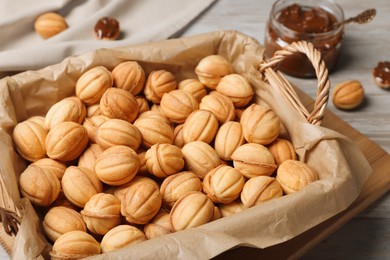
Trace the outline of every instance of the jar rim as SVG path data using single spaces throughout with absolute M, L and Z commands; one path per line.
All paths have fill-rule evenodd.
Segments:
M 331 30 L 326 32 L 314 33 L 304 33 L 293 30 L 281 23 L 277 22 L 277 15 L 279 14 L 281 9 L 277 11 L 278 5 L 283 4 L 299 4 L 299 1 L 295 0 L 276 0 L 272 6 L 270 16 L 272 21 L 276 21 L 278 29 L 282 31 L 287 35 L 299 35 L 304 36 L 308 38 L 325 38 L 343 31 L 344 25 L 342 24 L 336 27 Z M 308 6 L 315 7 L 319 7 L 329 12 L 335 16 L 338 22 L 344 21 L 344 12 L 340 5 L 335 2 L 336 1 L 331 0 L 327 0 L 313 1 L 307 0 Z M 324 8 L 323 3 L 330 4 Z M 338 12 L 338 15 L 335 13 Z

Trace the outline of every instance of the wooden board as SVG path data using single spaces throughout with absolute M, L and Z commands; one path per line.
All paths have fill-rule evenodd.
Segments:
M 372 167 L 373 172 L 363 187 L 360 195 L 354 203 L 344 211 L 313 228 L 290 240 L 281 244 L 264 249 L 260 249 L 245 247 L 235 248 L 219 255 L 214 259 L 283 259 L 296 259 L 302 256 L 361 212 L 390 190 L 390 155 L 375 143 L 328 110 L 327 109 L 322 126 L 335 130 L 348 137 L 359 146 Z M 312 107 L 314 101 L 307 95 L 298 89 L 296 89 L 303 103 L 307 107 Z

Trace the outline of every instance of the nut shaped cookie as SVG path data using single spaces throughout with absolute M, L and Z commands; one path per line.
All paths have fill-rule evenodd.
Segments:
M 277 138 L 276 140 L 269 145 L 267 147 L 271 153 L 272 153 L 276 163 L 278 166 L 283 162 L 290 159 L 293 160 L 297 160 L 297 155 L 293 146 L 291 142 L 285 139 L 281 138 Z
M 245 139 L 250 143 L 256 143 L 264 145 L 270 144 L 272 142 L 277 138 L 280 132 L 280 120 L 274 111 L 267 107 L 257 104 L 253 104 L 246 108 L 241 117 L 240 122 L 242 126 Z
M 221 159 L 226 160 L 232 160 L 231 157 L 234 151 L 240 146 L 246 142 L 244 138 L 241 123 L 233 121 L 230 121 L 225 123 L 219 128 L 215 138 L 214 147 Z
M 172 233 L 173 229 L 170 222 L 170 216 L 168 213 L 161 211 L 147 224 L 144 227 L 144 232 L 147 238 L 150 239 L 166 234 Z
M 103 151 L 103 150 L 99 145 L 95 144 L 91 144 L 90 146 L 86 148 L 84 152 L 80 155 L 78 162 L 78 166 L 90 169 L 94 171 L 95 169 L 95 164 L 96 160 L 98 157 Z
M 218 206 L 220 210 L 222 217 L 226 217 L 237 213 L 242 211 L 245 209 L 246 209 L 240 199 L 239 199 L 227 204 L 219 204 Z
M 113 86 L 113 79 L 111 73 L 108 69 L 103 66 L 97 66 L 88 70 L 82 74 L 76 83 L 75 90 L 76 96 L 80 98 L 86 105 L 91 105 L 99 103 L 100 99 L 107 90 Z
M 143 89 L 146 79 L 145 73 L 143 69 L 139 63 L 135 61 L 126 61 L 121 63 L 114 67 L 112 71 L 112 75 L 114 83 L 114 87 L 120 88 L 129 91 L 131 94 L 136 95 L 140 93 Z
M 185 144 L 194 141 L 202 141 L 206 143 L 211 143 L 215 136 L 218 130 L 219 125 L 216 116 L 210 111 L 201 109 L 195 111 L 191 113 L 184 123 L 183 128 L 183 140 Z
M 180 148 L 176 146 L 171 144 L 157 143 L 152 146 L 145 154 L 146 164 L 147 169 L 149 173 L 155 176 L 160 178 L 164 178 L 179 172 L 183 168 L 185 163 L 184 160 L 184 156 Z
M 244 206 L 247 208 L 257 205 L 263 202 L 283 196 L 283 191 L 281 186 L 275 178 L 267 176 L 259 176 L 250 179 L 246 182 L 241 193 L 241 200 Z
M 250 102 L 254 95 L 254 91 L 252 87 L 246 78 L 239 74 L 230 74 L 223 77 L 219 83 L 216 89 L 219 93 L 220 92 L 231 99 L 233 103 L 236 108 L 240 108 L 246 106 Z
M 219 123 L 222 124 L 226 122 L 234 120 L 235 116 L 235 109 L 232 100 L 228 97 L 221 93 L 217 91 L 213 91 L 204 97 L 203 97 L 199 105 L 199 108 L 202 109 L 211 111 L 216 117 L 217 118 Z
M 66 122 L 68 121 L 75 122 L 79 124 L 82 124 L 86 116 L 86 108 L 82 101 L 77 97 L 73 96 L 71 97 L 65 98 L 54 104 L 48 111 L 45 117 L 45 123 L 47 128 L 50 129 L 62 122 Z
M 93 236 L 83 231 L 78 230 L 74 230 L 63 234 L 54 242 L 52 249 L 50 252 L 51 259 L 79 259 L 99 254 L 101 253 L 100 245 Z
M 126 183 L 133 179 L 137 173 L 140 165 L 140 162 L 137 154 L 134 150 L 129 147 L 120 145 L 111 147 L 101 153 L 97 158 L 95 162 L 95 172 L 98 177 L 102 182 L 112 186 L 118 186 Z
M 337 108 L 342 109 L 348 110 L 353 109 L 359 106 L 363 102 L 365 94 L 364 93 L 364 89 L 360 82 L 356 80 L 350 80 L 344 81 L 339 83 L 334 86 L 332 93 L 332 99 L 333 103 Z
M 174 139 L 173 129 L 172 129 L 171 125 L 166 123 L 163 119 L 153 118 L 154 117 L 141 116 L 134 122 L 134 126 L 136 126 L 140 132 L 142 137 L 142 143 L 144 147 L 149 148 L 153 145 L 159 143 L 165 143 L 172 144 Z M 142 114 L 149 113 L 145 112 Z M 155 113 L 157 112 L 152 112 Z
M 147 81 L 145 85 L 144 92 L 146 99 L 154 103 L 155 104 L 159 104 L 164 94 L 169 92 L 177 88 L 177 82 L 175 77 L 171 72 L 164 70 L 155 70 L 157 71 L 152 71 L 147 78 Z
M 195 72 L 199 80 L 202 84 L 210 89 L 215 89 L 222 78 L 227 75 L 233 73 L 233 69 L 231 63 L 227 59 L 220 55 L 209 55 L 200 60 L 198 64 L 195 69 Z
M 203 190 L 208 197 L 215 203 L 222 203 L 227 204 L 232 202 L 238 198 L 244 186 L 245 182 L 244 176 L 240 172 L 240 171 L 230 166 L 220 165 L 207 173 L 203 181 Z
M 34 162 L 38 160 L 46 157 L 46 148 L 45 143 L 47 136 L 48 131 L 45 126 L 39 123 L 32 120 L 25 120 L 25 121 L 18 123 L 15 127 L 12 134 L 13 140 L 15 144 L 18 154 L 23 158 L 31 162 Z
M 103 115 L 97 115 L 89 118 L 85 118 L 83 125 L 87 130 L 89 139 L 89 142 L 94 143 L 96 143 L 96 132 L 99 126 L 109 119 L 111 119 Z
M 73 166 L 69 166 L 66 170 L 63 177 L 61 181 L 62 186 L 62 190 L 66 198 L 73 204 L 81 208 L 83 208 L 92 196 L 98 193 L 102 192 L 103 188 L 102 184 L 95 172 L 87 168 Z
M 119 186 L 114 187 L 114 196 L 116 196 L 121 202 L 123 199 L 123 197 L 126 191 L 133 186 L 138 185 L 138 183 L 149 182 L 149 183 L 155 185 L 158 189 L 159 187 L 159 185 L 152 179 L 146 176 L 139 176 L 137 175 L 129 182 Z
M 167 93 L 163 94 L 160 104 L 163 114 L 167 116 L 172 122 L 179 124 L 183 123 L 186 119 L 193 111 L 197 110 L 199 106 L 198 102 L 195 97 L 191 94 L 185 91 L 181 90 L 174 90 Z
M 253 143 L 248 143 L 242 145 L 236 149 L 232 155 L 233 163 L 235 168 L 239 169 L 242 174 L 247 178 L 250 178 L 262 175 L 269 176 L 276 170 L 277 166 L 274 160 L 272 153 L 264 146 L 259 144 Z
M 83 152 L 87 145 L 89 140 L 88 135 L 86 128 L 79 124 L 74 122 L 62 122 L 57 125 L 51 129 L 47 135 L 45 144 L 46 146 L 47 154 L 50 158 L 61 161 L 70 161 L 76 159 Z
M 88 230 L 95 234 L 104 235 L 111 229 L 120 224 L 121 220 L 120 207 L 120 201 L 115 196 L 111 194 L 102 193 L 98 193 L 93 195 L 85 205 L 83 210 L 81 212 L 82 217 L 87 226 Z
M 131 244 L 136 244 L 146 240 L 147 239 L 144 233 L 138 228 L 134 226 L 128 225 L 118 225 L 106 233 L 102 239 L 101 244 L 101 248 L 103 253 L 116 250 L 124 247 Z
M 285 194 L 290 194 L 299 191 L 304 187 L 313 182 L 319 179 L 317 172 L 311 167 L 307 164 L 303 162 L 294 160 L 286 160 L 279 166 L 277 172 L 276 179 L 280 184 Z
M 66 165 L 58 161 L 48 158 L 43 158 L 33 163 L 33 165 L 35 165 L 45 169 L 54 173 L 61 182 L 61 180 L 63 175 L 66 169 Z
M 129 92 L 123 89 L 115 88 L 108 88 L 100 100 L 100 105 L 99 107 L 102 114 L 110 118 L 122 119 L 131 123 L 136 119 L 138 115 L 139 109 L 138 103 L 133 95 Z
M 40 206 L 48 206 L 56 200 L 60 192 L 61 187 L 60 182 L 56 175 L 53 172 L 41 167 L 31 164 L 24 170 L 20 176 L 19 181 L 20 191 L 23 197 L 27 197 L 32 204 Z
M 63 234 L 74 230 L 78 230 L 86 232 L 87 230 L 86 226 L 80 213 L 70 208 L 62 206 L 57 206 L 51 208 L 46 214 L 42 223 L 43 228 L 47 237 L 53 242 L 57 240 Z
M 185 195 L 178 200 L 174 205 L 170 213 L 170 220 L 172 227 L 175 231 L 178 231 L 196 227 L 204 224 L 209 222 L 212 218 L 214 213 L 214 204 L 204 193 L 200 192 L 190 192 Z
M 162 200 L 157 183 L 153 183 L 151 179 L 148 181 L 139 181 L 129 186 L 124 193 L 121 202 L 121 213 L 126 219 L 129 223 L 134 224 L 146 224 L 157 214 L 160 209 L 162 202 Z
M 186 144 L 182 149 L 184 157 L 188 170 L 194 172 L 199 178 L 203 179 L 208 172 L 214 168 L 220 165 L 221 163 L 220 159 L 216 151 L 208 144 L 204 142 L 200 141 L 194 141 Z
M 181 148 L 183 147 L 185 143 L 184 144 L 183 132 L 183 128 L 184 124 L 179 124 L 181 125 L 177 125 L 174 129 L 174 140 L 173 144 L 178 147 Z
M 138 150 L 138 149 L 141 144 L 141 134 L 137 127 L 127 121 L 119 119 L 109 119 L 100 125 L 97 130 L 96 135 L 96 142 L 101 148 L 106 149 L 115 146 L 122 145 L 130 147 L 134 150 Z
M 68 25 L 64 17 L 60 15 L 57 13 L 52 12 L 48 12 L 41 15 L 35 20 L 34 24 L 34 28 L 37 33 L 44 39 L 47 39 L 67 29 Z
M 192 172 L 188 171 L 184 171 L 170 176 L 164 179 L 160 187 L 160 191 L 164 205 L 171 208 L 177 200 L 185 194 L 192 191 L 202 191 L 202 182 L 198 176 Z
M 145 112 L 150 110 L 148 101 L 142 96 L 135 96 L 135 98 L 138 104 L 139 108 L 139 115 Z
M 203 84 L 198 81 L 199 80 L 193 79 L 187 79 L 180 81 L 178 85 L 178 89 L 181 90 L 185 91 L 191 94 L 196 98 L 199 103 L 205 95 L 207 95 L 207 91 Z

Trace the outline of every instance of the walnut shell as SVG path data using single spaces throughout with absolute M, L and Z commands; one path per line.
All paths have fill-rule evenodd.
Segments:
M 180 148 L 174 145 L 170 144 L 163 144 L 157 143 L 152 146 L 146 153 L 145 157 L 146 161 L 146 165 L 148 172 L 155 176 L 160 178 L 164 178 L 171 175 L 179 172 L 183 168 L 185 163 L 184 160 L 184 156 Z
M 142 137 L 142 143 L 145 147 L 149 148 L 153 145 L 159 143 L 165 143 L 172 144 L 174 139 L 173 130 L 170 124 L 167 124 L 164 120 L 145 116 L 143 117 L 139 117 L 134 123 L 140 132 Z M 146 112 L 141 115 L 143 115 L 149 112 Z
M 99 126 L 109 119 L 111 119 L 110 118 L 103 115 L 97 115 L 89 118 L 85 118 L 84 123 L 83 121 L 83 126 L 87 129 L 89 140 L 92 143 L 96 143 L 96 132 Z
M 70 121 L 75 123 L 82 124 L 86 116 L 86 107 L 78 97 L 72 97 L 65 98 L 60 101 L 56 103 L 50 108 L 45 117 L 45 123 L 47 128 L 50 129 L 62 122 Z
M 51 208 L 46 214 L 42 223 L 43 228 L 47 236 L 51 241 L 55 241 L 63 234 L 74 230 L 78 230 L 86 232 L 87 230 L 86 226 L 80 213 L 70 208 L 62 206 L 57 206 Z
M 225 123 L 219 128 L 215 138 L 214 147 L 221 159 L 226 160 L 232 160 L 231 156 L 236 149 L 240 146 L 246 142 L 244 138 L 241 123 L 233 121 L 230 121 Z
M 209 222 L 212 218 L 214 213 L 214 205 L 212 201 L 203 193 L 194 191 L 195 192 L 190 192 L 180 198 L 174 205 L 170 213 L 170 220 L 172 227 L 175 231 L 178 231 L 196 227 L 204 224 Z
M 243 211 L 245 208 L 241 201 L 239 199 L 227 204 L 219 204 L 218 206 L 220 210 L 222 217 L 226 217 L 237 213 Z
M 189 115 L 194 111 L 198 109 L 199 105 L 195 97 L 191 94 L 185 91 L 181 90 L 174 90 L 167 93 L 163 94 L 160 104 L 161 108 L 163 112 L 172 122 L 180 124 L 184 122 Z
M 143 89 L 146 79 L 145 73 L 143 69 L 138 62 L 134 61 L 126 61 L 117 65 L 112 71 L 112 75 L 114 82 L 114 86 L 128 91 L 132 94 L 135 95 L 139 94 Z
M 170 215 L 167 213 L 163 212 L 159 212 L 149 223 L 144 226 L 144 232 L 147 238 L 150 239 L 166 234 L 173 233 L 174 231 L 171 225 L 170 220 Z
M 121 220 L 120 207 L 120 201 L 114 195 L 110 194 L 103 193 L 99 193 L 92 196 L 85 205 L 83 210 L 81 212 L 83 219 L 87 226 L 88 230 L 95 234 L 104 235 L 111 229 L 120 224 Z
M 44 39 L 47 39 L 67 29 L 68 25 L 66 21 L 63 16 L 62 16 L 57 13 L 52 12 L 48 12 L 41 15 L 35 20 L 34 24 L 34 28 L 37 33 Z
M 33 162 L 46 157 L 46 148 L 45 143 L 47 136 L 48 130 L 43 126 L 37 122 L 30 120 L 25 120 L 25 121 L 18 123 L 15 127 L 13 131 L 12 137 L 19 155 L 23 158 L 31 162 Z
M 105 149 L 115 146 L 122 145 L 130 147 L 134 150 L 138 150 L 138 149 L 141 144 L 141 134 L 136 126 L 124 120 L 118 119 L 109 119 L 100 125 L 96 133 L 96 141 L 98 145 Z
M 142 96 L 135 96 L 135 98 L 138 104 L 139 108 L 139 115 L 145 112 L 150 110 L 148 101 Z
M 199 103 L 205 95 L 207 95 L 207 91 L 203 84 L 198 81 L 199 80 L 193 79 L 186 79 L 179 82 L 178 87 L 179 90 L 182 90 L 187 92 L 191 94 L 196 98 Z
M 61 187 L 60 182 L 56 175 L 51 171 L 50 171 L 45 168 L 41 167 L 31 164 L 21 174 L 19 179 L 20 191 L 23 196 L 28 198 L 32 204 L 42 206 L 47 206 L 56 200 L 60 192 Z
M 347 110 L 356 108 L 363 102 L 364 98 L 364 89 L 360 82 L 356 80 L 350 80 L 344 81 L 339 83 L 334 86 L 332 93 L 332 100 L 334 105 L 338 108 Z
M 226 122 L 234 120 L 235 116 L 235 109 L 232 100 L 228 97 L 223 94 L 216 91 L 213 91 L 204 97 L 203 97 L 199 105 L 199 108 L 202 109 L 211 111 L 216 117 L 217 118 L 219 123 L 222 124 Z
M 316 171 L 311 167 L 307 164 L 303 162 L 294 160 L 286 160 L 279 166 L 277 172 L 276 179 L 280 184 L 285 194 L 290 194 L 299 191 L 304 187 L 313 182 L 319 179 Z
M 167 93 L 177 88 L 177 83 L 175 77 L 171 72 L 164 70 L 156 70 L 158 71 L 153 71 L 149 74 L 144 90 L 144 92 L 146 99 L 156 104 L 159 104 L 164 93 Z
M 47 150 L 47 154 L 50 158 L 61 161 L 70 161 L 76 159 L 84 150 L 88 143 L 88 134 L 86 128 L 79 124 L 74 122 L 61 122 L 50 130 L 47 135 L 45 144 Z
M 78 166 L 80 167 L 84 167 L 90 169 L 94 171 L 95 165 L 96 160 L 98 157 L 103 151 L 103 150 L 99 145 L 95 144 L 91 144 L 90 146 L 86 148 L 79 158 L 78 162 Z
M 243 176 L 240 171 L 230 166 L 220 165 L 207 173 L 203 181 L 203 190 L 208 197 L 215 203 L 222 203 L 227 204 L 232 202 L 238 198 L 245 184 L 245 180 Z
M 160 209 L 162 202 L 162 200 L 157 183 L 153 183 L 151 179 L 147 181 L 139 181 L 134 183 L 127 188 L 123 195 L 121 203 L 121 212 L 128 222 L 132 224 L 146 224 L 157 214 Z
M 246 78 L 239 74 L 231 74 L 223 77 L 219 83 L 216 89 L 219 92 L 230 98 L 236 108 L 240 108 L 246 106 L 250 102 L 254 95 L 254 91 L 252 87 Z
M 241 193 L 241 200 L 244 206 L 247 208 L 257 205 L 263 202 L 283 196 L 283 191 L 281 186 L 275 178 L 267 176 L 259 176 L 250 179 L 246 182 Z
M 200 141 L 192 141 L 194 142 L 187 143 L 182 149 L 185 161 L 187 165 L 188 170 L 192 171 L 202 179 L 203 179 L 208 172 L 212 169 L 220 165 L 221 163 L 220 159 L 216 151 L 208 144 L 204 142 Z
M 66 165 L 62 163 L 52 159 L 48 158 L 43 158 L 33 163 L 33 165 L 35 165 L 45 169 L 54 173 L 61 182 L 61 180 L 63 175 L 66 169 Z
M 231 63 L 227 59 L 220 55 L 209 55 L 200 60 L 198 64 L 195 69 L 195 73 L 196 73 L 200 82 L 205 86 L 211 89 L 215 89 L 222 78 L 227 75 L 233 73 L 233 69 Z
M 136 119 L 138 115 L 139 109 L 138 103 L 134 97 L 131 93 L 123 89 L 113 88 L 109 88 L 103 95 L 100 101 L 100 110 L 102 114 L 110 118 L 122 119 L 131 123 Z
M 160 192 L 162 196 L 163 204 L 171 208 L 178 199 L 188 192 L 193 191 L 202 191 L 202 183 L 200 179 L 197 175 L 192 172 L 188 171 L 184 171 L 170 176 L 164 179 L 160 187 Z
M 277 167 L 274 160 L 272 153 L 264 146 L 259 144 L 252 143 L 248 143 L 242 145 L 236 149 L 232 155 L 233 163 L 235 168 L 239 169 L 242 174 L 247 178 L 250 178 L 262 175 L 270 176 L 274 172 Z
M 272 154 L 274 158 L 276 163 L 278 166 L 283 162 L 289 159 L 293 160 L 297 160 L 297 155 L 293 146 L 291 142 L 285 139 L 279 138 L 278 138 L 267 147 Z
M 90 105 L 97 104 L 100 100 L 103 95 L 108 89 L 112 87 L 113 83 L 113 79 L 110 71 L 109 71 L 103 66 L 97 66 L 88 70 L 82 74 L 76 83 L 75 90 L 76 96 L 78 96 L 85 104 Z
M 118 186 L 126 183 L 130 181 L 137 174 L 140 164 L 138 156 L 136 152 L 132 149 L 126 146 L 114 146 L 109 148 L 103 152 L 99 155 L 95 162 L 95 170 L 96 174 L 101 181 L 109 185 Z
M 267 107 L 257 104 L 253 104 L 246 108 L 243 113 L 240 122 L 242 126 L 244 136 L 247 141 L 251 143 L 256 143 L 264 145 L 270 144 L 272 142 L 277 138 L 280 132 L 280 120 L 273 110 Z
M 58 259 L 79 259 L 94 255 L 100 254 L 101 250 L 99 242 L 96 241 L 94 237 L 87 233 L 83 231 L 78 230 L 74 230 L 63 234 L 54 242 L 52 249 L 50 252 L 51 259 L 55 260 Z
M 141 230 L 136 227 L 129 225 L 120 225 L 115 227 L 106 233 L 102 239 L 101 244 L 101 248 L 103 253 L 119 249 L 131 244 L 136 244 L 146 240 L 147 239 L 145 235 Z
M 217 118 L 215 116 L 211 111 L 201 109 L 195 111 L 189 115 L 185 122 L 183 126 L 183 140 L 185 144 L 194 141 L 202 141 L 206 143 L 211 143 L 215 136 L 217 132 L 219 127 Z
M 90 198 L 94 195 L 98 193 L 102 192 L 103 188 L 102 184 L 95 172 L 87 168 L 73 166 L 69 166 L 66 170 L 62 179 L 61 183 L 63 192 L 66 198 L 73 204 L 81 208 L 83 208 Z

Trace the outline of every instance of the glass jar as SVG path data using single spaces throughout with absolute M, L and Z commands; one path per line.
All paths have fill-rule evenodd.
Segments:
M 319 0 L 315 1 L 309 0 L 278 0 L 273 4 L 267 25 L 264 43 L 266 51 L 265 54 L 267 58 L 271 58 L 274 52 L 293 42 L 301 40 L 311 42 L 321 53 L 324 61 L 329 71 L 332 71 L 335 67 L 339 57 L 344 29 L 342 26 L 336 24 L 344 20 L 344 13 L 340 6 L 331 0 Z M 313 67 L 305 55 L 299 54 L 290 55 L 281 62 L 278 69 L 290 75 L 303 78 L 315 76 L 315 72 Z

